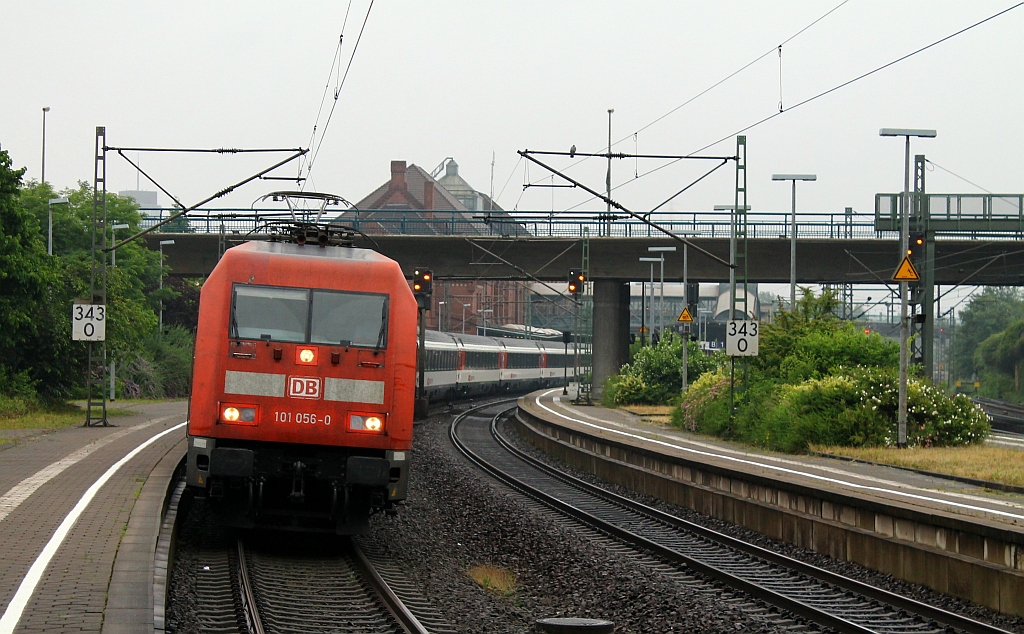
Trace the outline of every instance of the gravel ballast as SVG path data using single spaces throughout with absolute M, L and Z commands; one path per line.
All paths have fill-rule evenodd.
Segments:
M 590 474 L 574 469 L 556 461 L 523 439 L 510 421 L 506 420 L 499 423 L 500 432 L 518 448 L 527 454 L 583 480 L 603 487 L 615 493 L 674 515 L 680 518 L 790 557 L 845 576 L 916 600 L 930 605 L 999 627 L 1008 631 L 1024 634 L 1024 619 L 998 613 L 982 606 L 935 591 L 929 588 L 894 578 L 851 562 L 836 560 L 825 555 L 770 538 L 764 535 L 730 523 L 703 515 L 690 509 L 679 507 L 665 502 L 601 480 Z
M 458 455 L 448 439 L 449 416 L 417 424 L 408 502 L 396 518 L 374 517 L 375 538 L 386 544 L 391 557 L 409 563 L 409 574 L 460 632 L 534 632 L 535 620 L 550 617 L 604 618 L 616 623 L 616 632 L 770 632 L 782 630 L 762 620 L 752 618 L 733 605 L 718 601 L 716 596 L 680 585 L 651 569 L 588 540 L 556 522 L 535 504 L 524 503 L 520 495 L 496 483 Z M 469 577 L 468 570 L 484 564 L 511 570 L 518 578 L 515 592 L 502 597 L 480 587 Z

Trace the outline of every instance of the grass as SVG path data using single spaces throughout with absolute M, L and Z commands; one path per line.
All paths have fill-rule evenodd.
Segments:
M 500 596 L 507 597 L 512 596 L 516 590 L 516 579 L 515 574 L 508 570 L 488 565 L 477 566 L 469 570 L 469 576 L 480 586 Z
M 623 405 L 618 408 L 641 417 L 644 421 L 664 425 L 670 424 L 671 416 L 672 406 L 664 405 L 641 405 Z
M 34 407 L 25 412 L 7 416 L 0 416 L 0 430 L 35 429 L 59 429 L 84 422 L 84 408 L 73 404 L 63 404 L 43 407 Z M 107 407 L 107 417 L 115 417 L 132 415 L 139 413 L 128 409 Z
M 1002 483 L 1024 487 L 1024 454 L 1019 450 L 981 445 L 972 445 L 964 447 L 936 448 L 856 448 L 832 446 L 811 446 L 812 451 L 837 455 L 868 461 Z

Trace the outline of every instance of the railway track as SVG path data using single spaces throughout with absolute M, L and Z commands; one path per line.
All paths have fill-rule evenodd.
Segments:
M 994 429 L 1015 434 L 1024 434 L 1024 407 L 989 398 L 978 397 L 970 399 L 980 407 L 989 416 Z
M 272 543 L 264 536 L 246 538 L 234 537 L 222 531 L 209 536 L 198 556 L 202 564 L 195 583 L 195 616 L 201 631 L 221 634 L 336 633 L 387 634 L 454 634 L 456 630 L 406 580 L 399 565 L 388 560 L 382 550 L 369 540 L 337 538 L 317 541 L 312 546 L 304 536 L 295 547 L 281 547 L 279 534 Z
M 495 403 L 467 411 L 453 422 L 450 434 L 455 446 L 484 470 L 513 487 L 582 524 L 630 546 L 641 560 L 652 553 L 675 570 L 682 583 L 694 584 L 693 574 L 712 591 L 720 593 L 719 583 L 819 627 L 846 633 L 913 633 L 968 632 L 974 634 L 997 634 L 1004 630 L 867 585 L 716 532 L 608 492 L 564 474 L 518 451 L 498 434 L 496 422 L 509 406 Z M 752 612 L 765 612 L 754 604 Z

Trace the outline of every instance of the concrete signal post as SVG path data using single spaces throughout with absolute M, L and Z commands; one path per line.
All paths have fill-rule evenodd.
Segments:
M 908 392 L 909 322 L 908 312 L 909 290 L 907 281 L 900 281 L 901 314 L 900 329 L 899 387 L 898 402 L 898 434 L 897 445 L 902 448 L 907 447 Z M 910 151 L 911 137 L 934 138 L 938 135 L 935 130 L 921 129 L 883 128 L 878 135 L 885 137 L 905 137 L 905 170 L 904 189 L 902 199 L 901 228 L 899 242 L 900 247 L 897 265 L 901 264 L 908 253 L 909 243 L 909 227 L 911 206 L 910 195 Z

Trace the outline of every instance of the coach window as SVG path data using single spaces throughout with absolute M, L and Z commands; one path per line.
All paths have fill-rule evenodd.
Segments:
M 305 289 L 243 285 L 235 285 L 230 330 L 230 336 L 245 339 L 264 339 L 302 342 L 306 341 L 306 328 L 309 300 L 309 291 Z
M 353 346 L 386 348 L 388 306 L 387 295 L 363 293 L 350 293 L 326 291 L 313 291 L 311 330 L 310 342 L 322 344 L 338 344 L 345 342 Z

